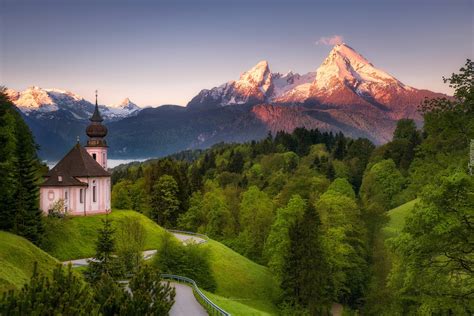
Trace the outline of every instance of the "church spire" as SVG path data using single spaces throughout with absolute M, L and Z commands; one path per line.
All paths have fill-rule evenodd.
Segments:
M 95 109 L 93 114 L 91 118 L 90 119 L 91 122 L 102 122 L 103 120 L 100 114 L 98 104 L 98 92 L 96 89 L 95 91 L 96 100 L 95 105 Z
M 101 123 L 103 120 L 100 114 L 98 104 L 98 95 L 96 89 L 96 98 L 95 109 L 93 114 L 90 119 L 91 123 L 89 125 L 86 129 L 86 133 L 90 139 L 86 142 L 88 147 L 100 147 L 107 146 L 104 138 L 107 134 L 107 128 Z

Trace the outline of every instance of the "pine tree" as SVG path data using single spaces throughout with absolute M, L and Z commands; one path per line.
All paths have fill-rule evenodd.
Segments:
M 320 238 L 320 224 L 319 215 L 309 202 L 302 218 L 295 223 L 289 230 L 290 242 L 290 249 L 288 253 L 283 267 L 282 282 L 282 288 L 286 295 L 289 299 L 289 303 L 298 306 L 303 306 L 307 308 L 311 315 L 322 315 L 326 309 L 329 302 L 327 290 L 329 284 L 328 273 L 328 268 L 323 251 Z
M 129 287 L 131 294 L 127 292 L 126 294 L 128 297 L 125 303 L 122 307 L 122 315 L 168 315 L 168 313 L 174 303 L 175 294 L 175 289 L 167 283 L 162 282 L 160 278 L 160 272 L 151 266 L 147 265 L 143 265 L 129 283 Z
M 89 265 L 85 275 L 87 280 L 92 283 L 100 279 L 103 274 L 108 274 L 113 277 L 119 275 L 120 273 L 117 268 L 118 264 L 112 254 L 115 249 L 115 240 L 113 236 L 115 231 L 111 225 L 111 219 L 110 221 L 107 215 L 102 221 L 103 227 L 98 230 L 98 238 L 96 242 L 96 253 L 94 259 L 89 261 Z
M 14 228 L 14 232 L 19 235 L 23 236 L 34 243 L 40 246 L 44 232 L 44 228 L 42 218 L 42 213 L 39 207 L 38 169 L 38 163 L 36 153 L 36 149 L 32 135 L 25 123 L 19 119 L 17 122 L 17 148 L 16 153 L 17 157 L 16 166 L 16 173 L 19 185 L 15 194 L 16 210 Z
M 104 315 L 119 315 L 123 307 L 127 298 L 123 288 L 108 274 L 103 273 L 100 278 L 96 284 L 94 284 L 94 297 L 95 301 L 100 307 L 100 313 Z
M 29 284 L 25 284 L 20 291 L 11 291 L 0 297 L 0 315 L 98 315 L 98 305 L 93 301 L 91 288 L 73 273 L 70 265 L 65 273 L 63 270 L 63 266 L 59 264 L 53 272 L 52 279 L 37 273 L 37 265 L 35 264 L 34 272 Z
M 10 110 L 11 106 L 6 98 L 5 94 L 0 91 L 0 193 L 0 230 L 12 230 L 14 225 L 14 216 L 15 212 L 14 199 L 14 195 L 17 184 L 15 174 L 15 160 L 16 138 L 14 133 L 15 131 L 15 118 L 13 114 Z
M 36 152 L 36 145 L 32 134 L 28 127 L 16 111 L 12 103 L 5 94 L 4 89 L 0 88 L 0 190 L 2 193 L 0 199 L 0 229 L 11 230 L 15 233 L 25 237 L 37 245 L 41 244 L 44 231 L 42 219 L 42 213 L 39 208 L 38 193 L 38 180 L 40 172 L 40 164 Z

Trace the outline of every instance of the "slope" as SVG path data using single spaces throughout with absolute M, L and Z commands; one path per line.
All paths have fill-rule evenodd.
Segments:
M 277 312 L 274 302 L 277 295 L 278 286 L 275 282 L 268 268 L 260 265 L 235 252 L 219 242 L 211 240 L 201 246 L 208 248 L 210 253 L 211 266 L 217 285 L 216 294 L 222 297 L 221 301 L 226 299 L 230 301 L 229 306 L 235 305 L 236 301 L 240 303 L 270 314 L 276 314 Z
M 420 200 L 416 199 L 399 206 L 393 209 L 388 212 L 389 221 L 382 230 L 385 239 L 396 237 L 400 232 L 403 228 L 405 223 L 406 218 L 413 210 L 416 204 Z
M 64 220 L 52 219 L 48 219 L 47 224 L 47 240 L 46 249 L 48 253 L 62 261 L 83 258 L 93 257 L 94 254 L 95 242 L 97 238 L 97 230 L 102 226 L 102 219 L 106 216 L 104 215 L 67 218 Z M 112 225 L 116 225 L 121 221 L 130 218 L 138 218 L 145 228 L 147 237 L 144 250 L 155 249 L 159 247 L 164 230 L 150 219 L 142 214 L 134 211 L 119 210 L 115 210 L 107 216 L 112 220 Z
M 37 247 L 27 240 L 21 237 L 4 231 L 0 231 L 0 292 L 12 289 L 19 289 L 24 283 L 28 281 L 32 274 L 34 265 L 34 261 L 38 263 L 38 271 L 46 274 L 51 273 L 54 268 L 59 262 L 54 258 Z
M 213 239 L 200 246 L 208 248 L 210 254 L 211 266 L 217 285 L 216 295 L 220 296 L 220 300 L 228 302 L 226 306 L 234 306 L 246 305 L 250 306 L 249 310 L 256 309 L 265 313 L 277 314 L 276 308 L 273 302 L 276 295 L 275 291 L 277 287 L 268 268 L 255 263 Z M 106 215 L 97 215 L 93 216 L 68 218 L 64 220 L 49 220 L 47 229 L 48 233 L 48 252 L 62 261 L 74 259 L 92 257 L 94 253 L 94 245 L 97 235 L 97 229 L 101 227 L 101 221 Z M 146 249 L 157 249 L 160 245 L 164 230 L 150 219 L 142 214 L 133 211 L 119 210 L 114 210 L 109 216 L 115 226 L 120 221 L 132 217 L 138 218 L 145 227 L 147 234 Z

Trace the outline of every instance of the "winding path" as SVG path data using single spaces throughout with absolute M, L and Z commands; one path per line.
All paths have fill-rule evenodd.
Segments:
M 176 290 L 175 302 L 168 315 L 175 316 L 184 316 L 193 315 L 199 316 L 208 314 L 195 298 L 191 287 L 180 283 L 170 282 L 170 283 Z M 195 243 L 198 244 L 206 242 L 204 238 L 199 237 L 176 232 L 171 232 L 177 239 L 181 240 L 183 244 Z M 84 258 L 62 262 L 65 265 L 71 264 L 73 268 L 87 266 L 89 260 L 93 260 L 93 258 Z M 148 260 L 156 254 L 157 250 L 147 250 L 142 253 L 145 260 Z
M 187 316 L 191 315 L 195 316 L 208 315 L 206 311 L 199 303 L 194 296 L 193 291 L 191 287 L 180 283 L 170 282 L 170 285 L 176 289 L 175 303 L 174 304 L 169 312 L 169 316 Z

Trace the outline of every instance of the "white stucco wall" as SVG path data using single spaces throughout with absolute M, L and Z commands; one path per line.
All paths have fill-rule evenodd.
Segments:
M 60 199 L 64 199 L 67 210 L 71 215 L 85 215 L 109 212 L 111 209 L 111 184 L 110 177 L 97 177 L 95 178 L 78 178 L 80 181 L 88 184 L 88 186 L 43 187 L 40 188 L 40 207 L 46 215 L 53 204 Z M 94 186 L 96 189 L 96 201 L 93 200 L 93 194 Z M 80 196 L 81 188 L 83 191 L 83 199 L 81 204 Z

